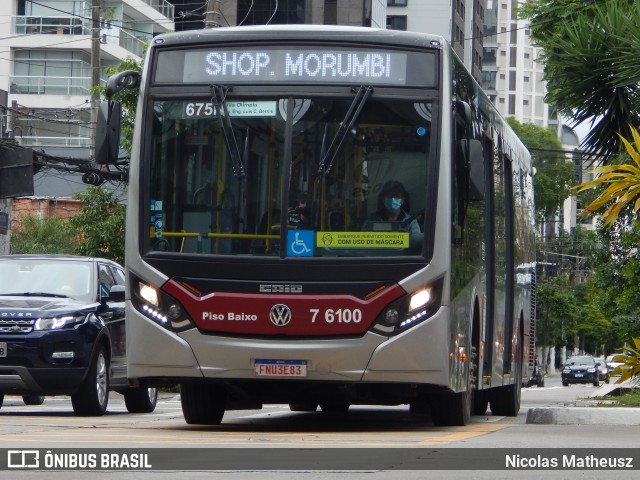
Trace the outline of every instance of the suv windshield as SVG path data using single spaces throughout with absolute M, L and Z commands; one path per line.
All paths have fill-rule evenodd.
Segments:
M 41 296 L 57 296 L 81 299 L 90 298 L 91 278 L 91 266 L 88 262 L 62 261 L 39 259 L 0 260 L 0 295 Z
M 285 257 L 421 255 L 423 242 L 423 218 L 428 207 L 425 193 L 431 135 L 432 102 L 376 98 L 361 89 L 342 99 L 280 97 L 253 99 L 225 98 L 220 88 L 212 99 L 155 101 L 149 191 L 149 250 L 197 254 L 281 256 Z

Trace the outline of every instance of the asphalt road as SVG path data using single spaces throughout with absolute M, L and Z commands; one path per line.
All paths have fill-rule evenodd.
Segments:
M 589 404 L 589 396 L 598 391 L 593 386 L 562 387 L 557 376 L 548 377 L 543 388 L 534 387 L 522 389 L 522 409 L 517 417 L 475 416 L 466 427 L 434 427 L 427 417 L 418 420 L 404 407 L 353 407 L 347 414 L 293 413 L 284 405 L 267 406 L 262 410 L 227 412 L 220 427 L 186 425 L 182 417 L 179 395 L 163 393 L 154 414 L 128 414 L 119 395 L 112 394 L 108 414 L 102 417 L 74 417 L 69 399 L 64 397 L 47 398 L 43 406 L 25 406 L 20 397 L 7 396 L 0 412 L 0 466 L 7 451 L 39 451 L 41 463 L 47 452 L 53 452 L 62 463 L 79 452 L 95 455 L 95 463 L 100 463 L 102 454 L 138 454 L 140 458 L 113 458 L 118 467 L 129 466 L 147 453 L 153 472 L 131 469 L 117 472 L 118 479 L 175 478 L 178 472 L 181 479 L 203 478 L 206 472 L 215 472 L 211 478 L 293 479 L 301 477 L 315 479 L 339 478 L 358 479 L 487 478 L 539 478 L 541 471 L 525 467 L 510 471 L 496 470 L 507 454 L 530 456 L 540 452 L 579 453 L 604 452 L 603 448 L 622 448 L 637 444 L 639 437 L 637 427 L 618 424 L 531 424 L 526 421 L 531 411 L 551 408 L 566 409 Z M 63 479 L 87 478 L 87 471 L 30 471 L 26 468 L 0 472 L 0 478 Z M 585 469 L 558 471 L 546 469 L 544 476 L 552 478 L 602 478 L 603 470 Z M 90 478 L 113 478 L 114 472 L 95 471 Z M 421 467 L 426 458 L 429 468 Z M 625 471 L 615 470 L 617 477 Z

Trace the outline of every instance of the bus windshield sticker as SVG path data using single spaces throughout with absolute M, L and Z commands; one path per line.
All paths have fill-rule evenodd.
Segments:
M 277 101 L 259 101 L 226 101 L 226 106 L 230 117 L 275 117 L 277 112 Z M 183 103 L 181 119 L 196 118 L 202 118 L 217 117 L 217 111 L 212 102 L 192 101 Z
M 316 240 L 319 247 L 340 248 L 409 248 L 410 244 L 410 236 L 408 232 L 348 232 L 333 231 L 329 232 L 318 232 Z
M 154 200 L 152 199 L 150 203 L 150 208 L 151 212 L 150 219 L 150 238 L 158 238 L 162 237 L 162 233 L 164 228 L 163 219 L 163 202 L 159 200 Z
M 289 230 L 287 238 L 287 256 L 291 257 L 294 256 L 313 256 L 314 236 L 314 230 Z

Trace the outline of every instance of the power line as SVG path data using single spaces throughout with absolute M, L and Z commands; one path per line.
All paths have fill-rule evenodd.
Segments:
M 252 9 L 254 8 L 254 0 L 251 0 L 251 3 L 249 7 L 245 16 L 237 25 L 240 26 L 246 21 L 250 14 Z
M 268 25 L 275 16 L 277 12 L 279 7 L 278 0 L 275 0 L 275 7 L 273 13 L 269 19 L 265 24 L 266 25 Z

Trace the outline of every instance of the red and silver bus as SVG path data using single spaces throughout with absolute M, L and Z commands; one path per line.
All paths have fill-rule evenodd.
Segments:
M 293 411 L 345 412 L 353 405 L 408 405 L 412 413 L 430 412 L 435 425 L 463 425 L 472 414 L 516 415 L 520 407 L 520 388 L 534 364 L 534 276 L 533 176 L 530 155 L 443 38 L 415 33 L 374 29 L 307 25 L 223 28 L 161 35 L 152 40 L 141 77 L 125 72 L 109 80 L 109 94 L 124 86 L 140 86 L 130 167 L 126 233 L 128 378 L 140 388 L 179 383 L 184 420 L 191 424 L 220 424 L 226 410 L 260 408 L 264 404 L 288 404 Z

